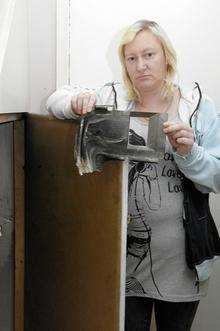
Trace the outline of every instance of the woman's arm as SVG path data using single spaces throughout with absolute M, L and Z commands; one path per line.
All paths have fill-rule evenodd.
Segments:
M 81 93 L 87 91 L 87 92 L 92 91 L 85 88 L 83 88 L 79 86 L 72 86 L 66 85 L 56 90 L 48 99 L 46 104 L 46 108 L 49 113 L 60 119 L 74 119 L 78 117 L 78 115 L 74 113 L 73 109 L 72 108 L 72 98 L 74 98 Z
M 86 111 L 91 111 L 94 105 L 114 105 L 114 93 L 112 87 L 112 83 L 107 83 L 102 87 L 98 89 L 94 90 L 86 88 L 79 86 L 64 86 L 57 90 L 48 98 L 46 106 L 48 112 L 56 117 L 60 119 L 73 119 L 77 118 L 81 114 L 88 112 Z M 121 85 L 116 83 L 117 87 Z
M 213 102 L 206 98 L 202 100 L 202 101 L 198 115 L 196 134 L 199 138 L 199 146 L 197 141 L 192 146 L 191 152 L 185 156 L 181 156 L 174 152 L 174 158 L 179 168 L 184 174 L 185 176 L 193 181 L 198 189 L 203 192 L 220 192 L 220 113 L 217 113 Z

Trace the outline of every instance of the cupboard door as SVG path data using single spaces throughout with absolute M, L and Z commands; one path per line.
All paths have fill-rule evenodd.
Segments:
M 13 192 L 14 188 L 13 163 L 13 122 L 0 124 L 0 308 L 0 330 L 14 331 L 14 196 Z
M 29 199 L 28 212 L 27 248 L 28 252 L 27 315 L 27 330 L 36 331 L 70 331 L 74 330 L 85 331 L 115 331 L 122 330 L 120 317 L 121 307 L 121 257 L 121 232 L 123 208 L 122 203 L 122 181 L 123 163 L 118 161 L 112 161 L 106 164 L 102 172 L 80 176 L 74 162 L 73 150 L 76 125 L 69 121 L 60 121 L 45 117 L 29 114 L 27 126 L 28 152 L 28 195 Z

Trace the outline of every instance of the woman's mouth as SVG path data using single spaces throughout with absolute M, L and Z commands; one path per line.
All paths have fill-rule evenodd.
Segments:
M 141 75 L 137 77 L 137 79 L 142 80 L 148 79 L 152 76 L 150 75 Z

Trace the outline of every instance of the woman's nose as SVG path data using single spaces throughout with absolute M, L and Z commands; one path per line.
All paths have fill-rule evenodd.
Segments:
M 145 71 L 146 70 L 148 66 L 146 60 L 142 59 L 139 59 L 137 62 L 137 68 L 136 66 L 137 71 Z

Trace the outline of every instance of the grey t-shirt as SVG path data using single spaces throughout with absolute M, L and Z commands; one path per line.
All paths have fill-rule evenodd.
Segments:
M 182 175 L 175 164 L 171 147 L 167 139 L 166 149 L 163 160 L 157 164 L 156 163 L 140 162 L 130 161 L 129 167 L 128 220 L 127 245 L 127 269 L 126 292 L 126 296 L 143 296 L 167 301 L 180 302 L 198 300 L 207 293 L 208 281 L 201 283 L 199 287 L 196 284 L 196 274 L 187 267 L 185 257 L 185 235 L 183 225 L 183 208 Z M 132 118 L 130 125 L 130 141 L 134 144 L 145 144 L 147 135 L 148 125 L 137 118 Z

